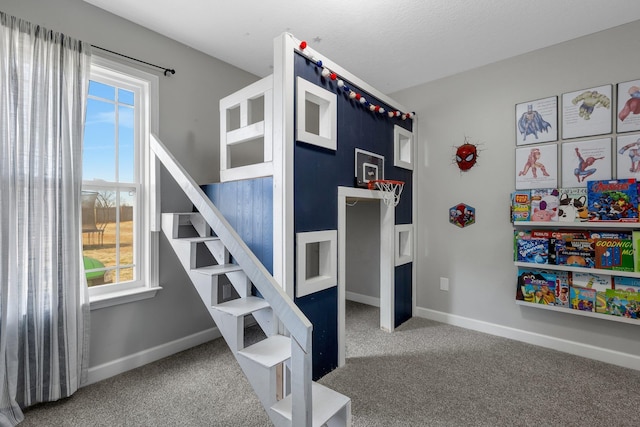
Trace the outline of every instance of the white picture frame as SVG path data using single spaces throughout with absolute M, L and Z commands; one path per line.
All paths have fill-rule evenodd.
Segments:
M 568 139 L 607 134 L 612 133 L 612 84 L 600 86 L 562 94 L 562 139 Z
M 631 132 L 640 130 L 640 80 L 634 80 L 617 84 L 617 95 L 616 128 L 618 133 Z
M 558 181 L 558 151 L 557 144 L 550 144 L 530 147 L 516 148 L 516 169 L 515 173 L 516 189 L 556 188 Z
M 566 188 L 587 187 L 587 181 L 596 180 L 612 180 L 611 138 L 601 138 L 597 139 L 571 142 L 564 142 L 562 145 L 562 187 Z
M 626 179 L 633 178 L 640 182 L 640 133 L 635 134 L 618 135 L 616 139 L 616 179 Z
M 553 96 L 545 98 L 527 102 L 516 104 L 515 112 L 516 146 L 558 141 L 558 96 Z

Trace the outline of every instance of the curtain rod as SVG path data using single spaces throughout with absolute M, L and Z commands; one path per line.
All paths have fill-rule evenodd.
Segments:
M 145 64 L 152 67 L 158 68 L 164 70 L 164 75 L 167 76 L 170 74 L 175 74 L 175 69 L 171 69 L 153 64 L 150 63 L 142 60 L 125 55 L 111 50 L 100 47 L 95 45 L 90 45 L 94 48 L 96 48 L 128 59 Z

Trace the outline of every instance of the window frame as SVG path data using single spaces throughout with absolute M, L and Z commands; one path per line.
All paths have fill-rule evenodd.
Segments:
M 101 285 L 88 288 L 91 310 L 127 303 L 154 297 L 159 289 L 163 289 L 159 285 L 159 264 L 158 260 L 159 248 L 158 226 L 157 222 L 159 181 L 157 162 L 150 149 L 150 133 L 158 134 L 158 77 L 118 62 L 100 56 L 92 55 L 90 79 L 135 92 L 136 105 L 134 109 L 136 123 L 140 126 L 136 129 L 138 145 L 136 149 L 138 158 L 135 165 L 139 196 L 134 212 L 137 223 L 134 235 L 134 243 L 137 254 L 134 258 L 134 263 L 138 269 L 137 279 L 129 282 Z M 98 188 L 95 181 L 83 181 L 83 189 Z

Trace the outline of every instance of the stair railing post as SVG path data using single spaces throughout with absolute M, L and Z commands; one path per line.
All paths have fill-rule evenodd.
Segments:
M 295 339 L 291 339 L 291 383 L 292 405 L 292 426 L 301 426 L 312 427 L 312 367 L 311 348 L 306 349 L 307 352 L 299 345 Z

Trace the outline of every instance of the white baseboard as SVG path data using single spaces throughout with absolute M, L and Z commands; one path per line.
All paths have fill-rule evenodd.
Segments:
M 377 298 L 365 295 L 355 293 L 347 291 L 345 292 L 346 300 L 348 300 L 376 307 L 380 307 L 380 298 Z
M 88 380 L 86 386 L 111 377 L 142 366 L 196 346 L 221 337 L 221 335 L 217 327 L 210 329 L 157 346 L 128 356 L 105 363 L 88 369 Z
M 415 314 L 416 316 L 493 335 L 499 336 L 547 348 L 604 362 L 640 371 L 640 357 L 636 355 L 625 353 L 572 341 L 556 338 L 544 335 L 469 318 L 424 308 L 416 307 Z

